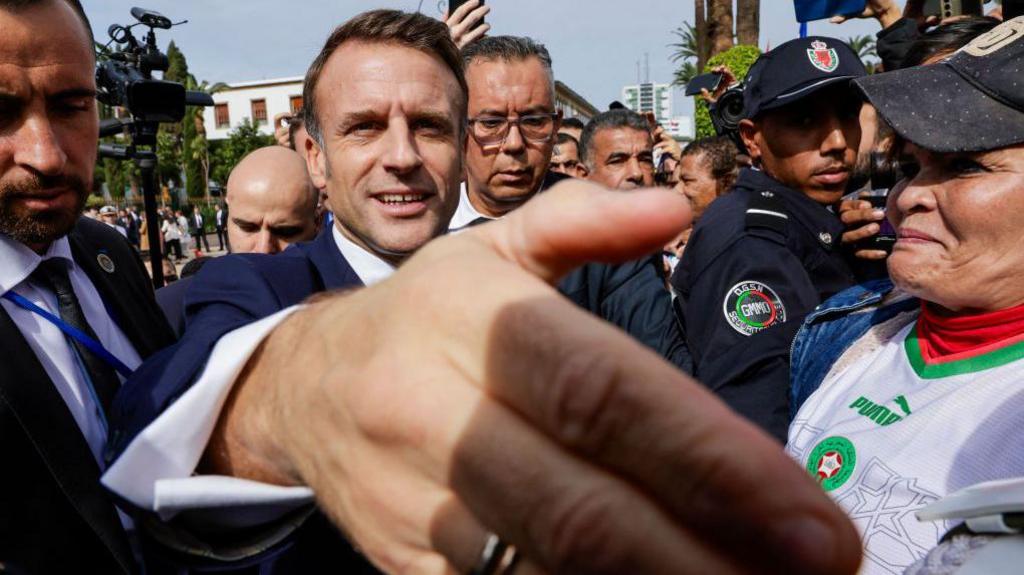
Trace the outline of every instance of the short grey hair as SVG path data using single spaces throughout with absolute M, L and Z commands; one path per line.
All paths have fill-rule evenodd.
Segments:
M 547 48 L 542 44 L 528 37 L 506 36 L 484 36 L 474 41 L 462 48 L 462 55 L 465 68 L 468 70 L 470 64 L 477 60 L 484 61 L 518 62 L 533 58 L 538 59 L 549 74 L 553 98 L 555 93 L 552 66 L 553 61 Z
M 645 117 L 628 109 L 616 109 L 601 113 L 591 119 L 585 126 L 581 135 L 579 150 L 580 159 L 589 169 L 593 169 L 593 160 L 592 155 L 593 139 L 599 131 L 610 129 L 620 129 L 624 128 L 644 132 L 653 138 L 651 134 L 650 127 Z

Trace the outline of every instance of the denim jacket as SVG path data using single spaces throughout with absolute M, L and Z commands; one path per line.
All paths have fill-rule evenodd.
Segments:
M 873 328 L 905 312 L 913 312 L 919 309 L 921 301 L 896 290 L 889 279 L 880 279 L 860 284 L 838 293 L 820 305 L 806 317 L 793 343 L 791 358 L 790 393 L 790 419 L 794 418 L 801 405 L 821 384 L 832 368 L 846 351 Z

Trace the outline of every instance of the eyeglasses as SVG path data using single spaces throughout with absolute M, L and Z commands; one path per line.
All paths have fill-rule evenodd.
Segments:
M 553 113 L 523 115 L 517 119 L 495 116 L 486 116 L 468 119 L 471 134 L 478 143 L 485 146 L 500 144 L 504 142 L 508 136 L 512 125 L 516 125 L 525 140 L 535 143 L 548 143 L 554 136 L 555 119 L 559 116 L 557 112 Z

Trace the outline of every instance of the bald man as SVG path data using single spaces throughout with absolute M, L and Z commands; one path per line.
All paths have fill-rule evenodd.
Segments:
M 235 167 L 228 180 L 226 201 L 229 207 L 227 230 L 229 244 L 233 253 L 278 253 L 293 243 L 314 239 L 318 228 L 317 208 L 318 192 L 313 186 L 308 174 L 305 161 L 296 151 L 280 146 L 269 146 L 252 151 Z
M 273 254 L 283 250 L 292 243 L 311 240 L 316 236 L 319 225 L 317 210 L 319 191 L 314 188 L 308 174 L 305 161 L 298 153 L 288 148 L 276 145 L 255 150 L 241 160 L 231 173 L 228 181 L 226 201 L 229 207 L 227 230 L 229 248 L 235 253 L 254 253 Z M 157 290 L 156 295 L 157 301 L 169 323 L 178 335 L 183 334 L 185 323 L 184 297 L 192 278 L 185 278 Z

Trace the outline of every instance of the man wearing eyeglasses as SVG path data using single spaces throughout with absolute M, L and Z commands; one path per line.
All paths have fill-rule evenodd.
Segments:
M 466 66 L 470 97 L 468 112 L 469 137 L 465 149 L 465 182 L 458 209 L 450 224 L 450 230 L 459 230 L 476 223 L 501 217 L 521 206 L 540 190 L 545 189 L 565 176 L 549 170 L 556 134 L 561 123 L 561 113 L 556 111 L 551 57 L 545 47 L 529 38 L 508 36 L 483 37 L 463 48 L 462 55 Z
M 464 154 L 466 183 L 461 192 L 459 205 L 449 227 L 449 231 L 457 232 L 480 223 L 501 218 L 566 176 L 549 169 L 562 115 L 556 110 L 552 60 L 546 48 L 528 37 L 492 36 L 476 40 L 462 49 L 469 91 L 468 114 L 469 133 Z M 662 276 L 660 255 L 653 256 L 619 265 L 587 264 L 575 270 L 558 284 L 559 291 L 579 306 L 619 327 L 688 373 L 692 365 L 683 335 L 672 309 L 671 298 Z

